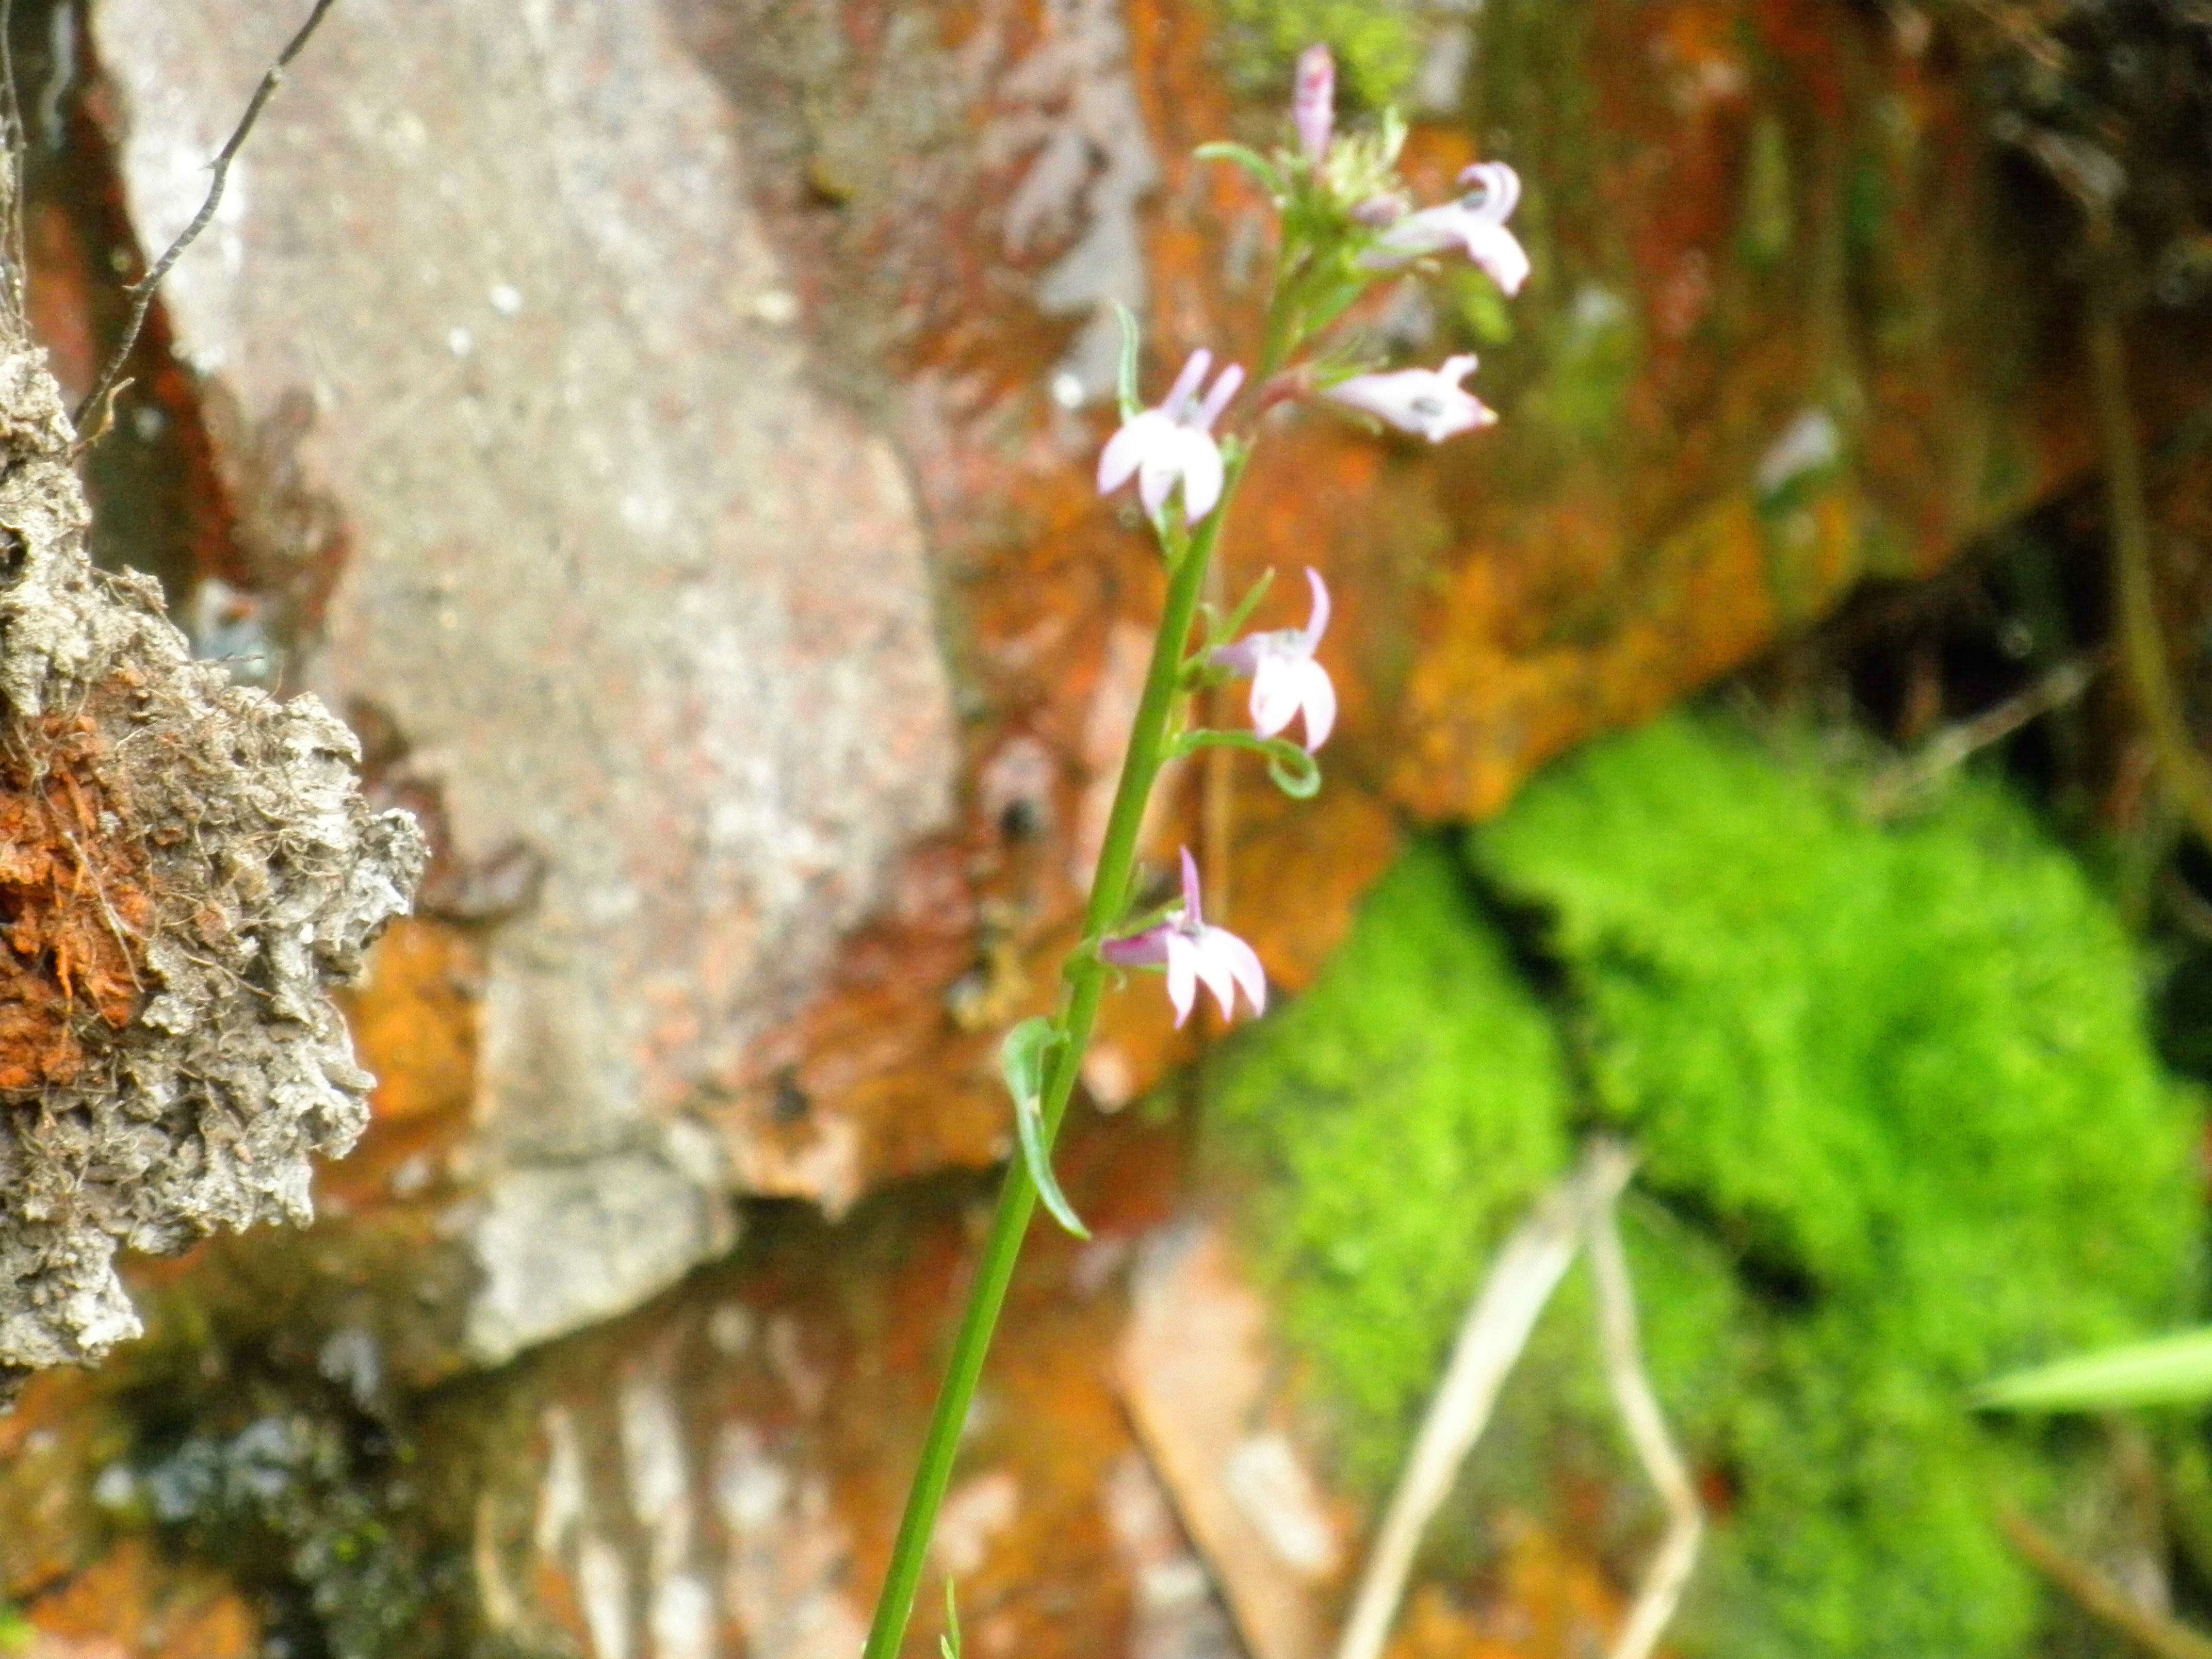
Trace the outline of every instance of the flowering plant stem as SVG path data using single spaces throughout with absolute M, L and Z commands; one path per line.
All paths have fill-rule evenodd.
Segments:
M 1138 326 L 1124 310 L 1119 428 L 1099 453 L 1098 489 L 1109 495 L 1133 482 L 1167 560 L 1168 593 L 1084 914 L 1082 938 L 1067 959 L 1056 1014 L 1023 1020 L 1008 1033 L 1000 1059 L 1015 1106 L 1022 1154 L 1010 1160 L 897 1534 L 862 1659 L 897 1659 L 985 1360 L 1028 1228 L 1041 1201 L 1071 1231 L 1087 1237 L 1052 1174 L 1051 1158 L 1113 967 L 1162 969 L 1180 1027 L 1205 987 L 1228 1020 L 1239 1000 L 1259 1015 L 1267 1001 L 1265 967 L 1249 945 L 1203 915 L 1196 861 L 1182 848 L 1182 900 L 1149 920 L 1128 915 L 1140 830 L 1164 763 L 1203 748 L 1256 750 L 1278 787 L 1297 799 L 1311 796 L 1322 781 L 1313 757 L 1336 720 L 1337 694 L 1316 655 L 1330 615 L 1325 580 L 1309 568 L 1314 606 L 1308 626 L 1230 639 L 1258 602 L 1264 583 L 1226 620 L 1212 613 L 1199 650 L 1189 647 L 1218 538 L 1256 434 L 1217 439 L 1212 429 L 1245 385 L 1243 367 L 1230 363 L 1208 384 L 1213 353 L 1194 349 L 1164 400 L 1148 409 L 1138 397 Z M 1479 193 L 1408 220 L 1411 251 L 1385 247 L 1377 228 L 1406 210 L 1395 165 L 1404 125 L 1388 113 L 1376 136 L 1338 137 L 1333 129 L 1334 65 L 1326 47 L 1316 46 L 1301 56 L 1293 114 L 1299 149 L 1269 159 L 1237 145 L 1204 146 L 1200 157 L 1234 161 L 1265 187 L 1282 225 L 1259 362 L 1259 408 L 1317 388 L 1314 364 L 1290 367 L 1382 270 L 1419 261 L 1458 241 L 1509 292 L 1526 272 L 1526 258 L 1504 222 L 1520 191 L 1516 177 L 1501 163 L 1478 164 Z M 1460 384 L 1476 364 L 1466 355 L 1437 369 L 1352 374 L 1320 387 L 1338 402 L 1433 442 L 1494 419 Z M 1250 678 L 1252 732 L 1183 729 L 1178 717 L 1181 701 L 1234 678 Z M 1281 737 L 1293 719 L 1304 722 L 1303 747 Z
M 1191 535 L 1171 568 L 1166 603 L 1136 714 L 1083 921 L 1084 941 L 1064 969 L 1065 985 L 1055 1024 L 1064 1038 L 1054 1048 L 1042 1099 L 1042 1141 L 1049 1152 L 1066 1109 L 1105 988 L 1108 969 L 1095 945 L 1122 918 L 1147 803 L 1167 750 L 1170 722 L 1180 690 L 1184 655 L 1214 549 L 1249 451 L 1240 445 L 1229 457 L 1221 501 Z M 907 1503 L 862 1659 L 896 1659 L 927 1563 L 928 1547 L 1002 1304 L 1040 1194 L 1024 1159 L 1011 1159 Z

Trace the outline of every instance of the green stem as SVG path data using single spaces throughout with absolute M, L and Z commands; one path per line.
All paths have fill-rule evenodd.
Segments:
M 1042 1137 L 1048 1151 L 1054 1145 L 1089 1042 L 1105 984 L 1106 968 L 1089 946 L 1120 921 L 1137 854 L 1138 834 L 1164 757 L 1165 732 L 1207 566 L 1243 471 L 1242 452 L 1231 463 L 1221 499 L 1171 571 L 1167 599 L 1082 923 L 1085 945 L 1068 966 L 1060 1023 L 1068 1038 L 1056 1051 L 1042 1102 Z M 896 1659 L 926 1565 L 927 1549 L 990 1342 L 1038 1196 L 1024 1160 L 1011 1160 L 911 1487 L 862 1659 Z

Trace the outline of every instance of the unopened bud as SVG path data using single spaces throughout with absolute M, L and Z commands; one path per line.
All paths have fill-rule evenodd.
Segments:
M 1386 192 L 1365 199 L 1351 208 L 1350 216 L 1356 222 L 1372 228 L 1382 228 L 1392 224 L 1410 211 L 1410 203 L 1404 195 L 1395 192 Z
M 1293 121 L 1301 150 L 1310 163 L 1319 168 L 1326 156 L 1333 133 L 1334 69 L 1333 57 L 1327 44 L 1318 42 L 1304 50 L 1297 62 L 1294 87 Z

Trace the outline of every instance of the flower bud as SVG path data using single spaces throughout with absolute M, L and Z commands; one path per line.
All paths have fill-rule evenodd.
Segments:
M 1305 49 L 1297 61 L 1294 87 L 1293 120 L 1301 151 L 1312 167 L 1320 167 L 1327 155 L 1333 133 L 1334 69 L 1332 53 L 1326 43 L 1317 43 Z

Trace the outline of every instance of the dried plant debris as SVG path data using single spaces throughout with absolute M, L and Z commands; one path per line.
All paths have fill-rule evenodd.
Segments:
M 426 858 L 422 834 L 404 812 L 371 813 L 356 788 L 356 741 L 312 696 L 282 703 L 191 658 L 150 579 L 98 574 L 85 553 L 88 515 L 69 459 L 75 434 L 43 358 L 12 325 L 0 329 L 0 1400 L 33 1369 L 93 1359 L 139 1328 L 112 1264 L 117 1247 L 171 1253 L 219 1228 L 310 1217 L 308 1154 L 345 1152 L 365 1125 L 370 1077 L 354 1064 L 346 1029 L 327 992 L 357 972 L 364 948 L 389 919 L 405 911 Z

